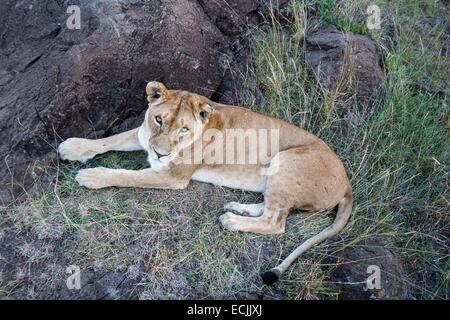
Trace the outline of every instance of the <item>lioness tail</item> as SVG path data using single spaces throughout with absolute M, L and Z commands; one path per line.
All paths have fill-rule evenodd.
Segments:
M 292 252 L 288 257 L 284 259 L 282 263 L 266 272 L 262 276 L 263 282 L 268 285 L 277 282 L 282 273 L 302 254 L 307 250 L 323 241 L 336 235 L 345 227 L 351 215 L 353 199 L 351 190 L 349 189 L 343 199 L 339 202 L 336 217 L 333 223 L 318 234 L 305 241 Z

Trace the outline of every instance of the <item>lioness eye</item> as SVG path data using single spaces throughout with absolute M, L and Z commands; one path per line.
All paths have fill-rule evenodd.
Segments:
M 183 127 L 180 131 L 181 133 L 185 133 L 189 131 L 190 130 L 186 127 Z
M 155 120 L 158 125 L 161 126 L 162 124 L 162 118 L 159 116 L 155 116 Z

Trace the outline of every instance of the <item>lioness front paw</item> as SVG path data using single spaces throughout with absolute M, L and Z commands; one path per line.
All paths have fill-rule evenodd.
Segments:
M 220 222 L 225 229 L 232 231 L 237 231 L 239 230 L 238 225 L 238 221 L 236 220 L 240 217 L 230 212 L 226 212 L 226 213 L 220 216 L 219 219 Z
M 79 185 L 83 186 L 90 189 L 98 189 L 108 187 L 108 180 L 107 174 L 110 169 L 101 167 L 97 167 L 99 168 L 83 169 L 79 170 L 75 178 Z
M 59 155 L 62 160 L 79 161 L 84 163 L 88 160 L 91 159 L 101 151 L 96 149 L 96 143 L 92 140 L 80 138 L 70 138 L 63 142 L 59 145 L 58 150 Z

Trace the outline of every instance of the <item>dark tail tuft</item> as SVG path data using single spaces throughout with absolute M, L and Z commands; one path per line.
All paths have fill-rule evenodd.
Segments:
M 271 285 L 275 283 L 279 280 L 280 273 L 279 271 L 275 269 L 271 269 L 271 270 L 265 272 L 262 276 L 263 283 L 267 285 Z

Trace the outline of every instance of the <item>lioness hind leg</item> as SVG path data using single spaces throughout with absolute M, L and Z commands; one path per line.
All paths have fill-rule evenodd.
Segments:
M 220 217 L 221 224 L 229 230 L 267 234 L 275 234 L 284 232 L 286 220 L 291 208 L 298 208 L 313 211 L 317 211 L 335 206 L 344 196 L 348 185 L 344 169 L 336 165 L 336 156 L 325 150 L 308 147 L 300 148 L 300 147 L 279 152 L 272 161 L 268 171 L 273 174 L 268 175 L 264 191 L 265 203 L 263 215 L 256 217 L 244 217 L 228 212 Z
M 289 211 L 284 209 L 276 210 L 268 209 L 266 206 L 262 215 L 258 217 L 246 217 L 235 214 L 231 212 L 227 212 L 218 218 L 223 226 L 223 227 L 231 231 L 235 231 L 250 232 L 260 234 L 280 234 L 284 232 L 286 219 Z
M 227 211 L 234 211 L 240 214 L 255 217 L 261 216 L 263 214 L 264 210 L 264 202 L 255 204 L 243 204 L 235 202 L 229 202 L 224 206 L 224 210 Z
M 291 209 L 295 207 L 308 207 L 315 202 L 315 198 L 311 193 L 311 183 L 308 183 L 308 172 L 312 170 L 305 170 L 305 160 L 302 154 L 302 150 L 290 149 L 278 153 L 272 160 L 269 168 L 267 172 L 271 173 L 267 177 L 264 194 L 265 202 L 263 214 L 257 217 L 244 217 L 228 212 L 221 216 L 220 220 L 223 226 L 228 229 L 234 231 L 252 232 L 262 234 L 278 234 L 284 232 L 287 217 Z
M 276 163 L 270 166 L 269 171 L 274 173 L 267 177 L 264 206 L 259 203 L 257 208 L 262 212 L 258 216 L 246 217 L 237 215 L 231 212 L 227 212 L 220 217 L 221 224 L 228 230 L 235 231 L 251 232 L 261 234 L 279 234 L 284 232 L 286 219 L 294 200 L 292 195 L 286 190 L 286 179 L 289 179 L 289 171 L 285 169 L 286 164 L 277 160 Z M 233 205 L 239 209 L 246 205 L 239 204 Z M 239 212 L 241 210 L 235 210 Z

